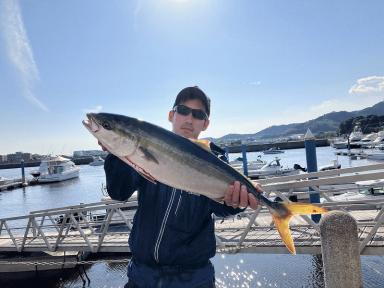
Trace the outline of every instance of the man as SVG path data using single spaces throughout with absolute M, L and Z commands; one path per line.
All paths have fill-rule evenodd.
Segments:
M 209 259 L 215 255 L 216 247 L 212 214 L 222 217 L 233 215 L 242 211 L 247 205 L 256 210 L 258 203 L 255 197 L 247 192 L 245 187 L 236 182 L 228 187 L 224 198 L 225 204 L 218 203 L 204 196 L 173 188 L 161 183 L 154 184 L 140 176 L 137 172 L 113 155 L 109 154 L 106 159 L 104 168 L 106 174 L 107 190 L 112 199 L 121 200 L 127 200 L 137 189 L 138 193 L 138 206 L 129 240 L 132 258 L 128 266 L 128 282 L 125 287 L 201 287 L 214 287 L 214 269 Z M 172 124 L 172 132 L 187 138 L 198 139 L 200 133 L 209 127 L 210 100 L 201 89 L 195 86 L 185 88 L 177 95 L 173 108 L 168 115 L 168 119 Z M 224 151 L 212 143 L 210 148 L 214 154 L 223 159 Z

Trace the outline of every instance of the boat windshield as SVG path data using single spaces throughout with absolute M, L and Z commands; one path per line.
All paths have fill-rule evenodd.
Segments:
M 384 187 L 363 187 L 359 189 L 359 193 L 365 195 L 380 196 L 384 196 Z
M 54 166 L 53 172 L 55 173 L 53 174 L 62 173 L 64 171 L 64 167 L 62 166 Z

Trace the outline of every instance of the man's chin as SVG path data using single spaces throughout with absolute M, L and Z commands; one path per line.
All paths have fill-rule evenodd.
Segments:
M 191 131 L 187 129 L 180 129 L 180 135 L 186 138 L 192 138 L 194 137 L 192 131 Z

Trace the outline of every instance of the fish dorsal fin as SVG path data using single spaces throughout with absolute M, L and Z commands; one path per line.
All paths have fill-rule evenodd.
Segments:
M 204 139 L 190 139 L 191 141 L 205 149 L 211 152 L 210 143 L 212 143 L 208 140 Z

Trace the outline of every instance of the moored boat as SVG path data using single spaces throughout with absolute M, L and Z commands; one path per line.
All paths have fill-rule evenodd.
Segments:
M 90 163 L 88 164 L 91 166 L 99 166 L 104 165 L 104 160 L 99 156 L 97 157 L 93 157 L 93 161 Z
M 280 154 L 285 152 L 284 150 L 280 150 L 280 148 L 279 147 L 275 148 L 276 147 L 272 147 L 268 149 L 263 151 L 264 154 Z
M 252 178 L 262 178 L 278 176 L 299 174 L 301 170 L 292 168 L 285 168 L 281 165 L 280 160 L 282 159 L 276 158 L 269 162 L 259 169 L 248 170 L 248 176 Z
M 42 160 L 40 165 L 39 170 L 30 172 L 34 179 L 34 180 L 40 183 L 58 182 L 75 178 L 79 177 L 80 168 L 75 165 L 72 161 L 66 158 L 59 156 L 55 157 L 51 157 Z

